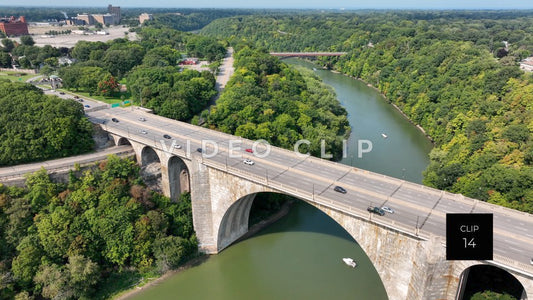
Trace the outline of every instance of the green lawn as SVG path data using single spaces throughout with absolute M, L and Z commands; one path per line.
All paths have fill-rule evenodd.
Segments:
M 30 74 L 13 71 L 3 71 L 5 72 L 0 72 L 0 78 L 4 78 L 14 82 L 25 82 L 26 80 L 36 76 L 39 76 L 39 74 Z
M 96 95 L 91 95 L 90 96 L 88 92 L 74 92 L 67 90 L 61 89 L 57 89 L 63 91 L 68 94 L 73 95 L 71 96 L 77 95 L 83 98 L 92 99 L 104 102 L 109 104 L 113 104 L 123 102 L 121 101 L 130 100 L 131 102 L 130 95 L 128 94 L 123 94 L 124 96 L 124 100 L 121 99 L 117 97 L 108 97 Z

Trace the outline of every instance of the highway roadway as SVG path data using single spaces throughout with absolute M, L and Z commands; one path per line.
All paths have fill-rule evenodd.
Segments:
M 0 168 L 0 181 L 6 182 L 5 181 L 23 177 L 24 174 L 28 173 L 32 173 L 39 170 L 42 167 L 50 171 L 57 171 L 65 169 L 71 169 L 75 163 L 82 165 L 106 159 L 108 155 L 114 154 L 117 155 L 128 155 L 134 153 L 131 146 L 115 146 L 92 153 L 68 157 L 45 161 L 6 167 Z
M 272 147 L 270 152 L 266 157 L 262 157 L 266 148 L 263 144 L 256 145 L 255 154 L 244 151 L 252 147 L 254 142 L 211 130 L 146 113 L 134 108 L 106 108 L 88 113 L 92 122 L 103 124 L 104 129 L 160 149 L 164 149 L 183 157 L 197 156 L 207 164 L 211 162 L 244 174 L 249 174 L 255 178 L 262 178 L 274 183 L 324 199 L 370 216 L 366 211 L 367 206 L 387 206 L 394 209 L 394 213 L 383 216 L 371 215 L 374 220 L 407 228 L 414 232 L 418 226 L 421 237 L 428 233 L 445 237 L 445 223 L 446 213 L 494 213 L 494 253 L 511 259 L 530 267 L 530 260 L 533 256 L 533 219 L 532 215 L 500 207 L 416 184 L 355 168 L 311 157 L 303 157 L 291 151 Z M 348 190 L 345 194 L 333 190 L 338 185 Z M 170 147 L 173 140 L 183 148 L 177 149 Z M 243 164 L 245 158 L 253 160 L 255 165 Z M 232 156 L 228 153 L 230 142 L 233 146 Z M 213 141 L 217 145 L 218 151 L 215 155 Z M 203 147 L 203 155 L 195 150 Z M 119 122 L 112 122 L 111 118 L 116 118 Z M 165 134 L 172 138 L 164 139 Z M 240 144 L 240 150 L 235 148 Z

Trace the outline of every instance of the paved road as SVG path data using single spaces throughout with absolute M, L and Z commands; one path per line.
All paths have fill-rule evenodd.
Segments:
M 94 153 L 69 157 L 46 161 L 1 168 L 0 169 L 0 181 L 9 180 L 22 177 L 25 173 L 31 173 L 36 171 L 43 167 L 49 171 L 56 170 L 70 169 L 76 163 L 82 165 L 96 161 L 106 159 L 108 155 L 114 154 L 117 155 L 125 155 L 134 153 L 131 146 L 119 146 L 117 147 L 110 147 Z
M 533 255 L 533 215 L 511 210 L 466 198 L 462 196 L 432 189 L 416 184 L 355 168 L 310 157 L 301 157 L 290 151 L 272 147 L 269 155 L 263 158 L 257 156 L 263 154 L 264 146 L 256 145 L 254 154 L 244 151 L 253 146 L 253 142 L 188 124 L 145 113 L 130 108 L 122 109 L 105 109 L 88 113 L 93 122 L 102 124 L 106 130 L 126 136 L 133 140 L 186 157 L 194 156 L 201 157 L 206 164 L 214 164 L 230 170 L 236 174 L 247 174 L 243 177 L 265 179 L 273 185 L 282 186 L 284 190 L 291 190 L 302 195 L 311 195 L 322 202 L 345 208 L 359 215 L 369 216 L 365 209 L 370 205 L 389 206 L 396 212 L 382 217 L 375 215 L 371 216 L 375 221 L 403 229 L 409 232 L 415 232 L 417 226 L 421 236 L 432 234 L 445 237 L 445 221 L 446 213 L 482 213 L 489 212 L 494 214 L 494 253 L 521 263 L 531 273 L 529 262 Z M 347 190 L 346 195 L 332 190 L 338 184 Z M 169 146 L 173 141 L 181 145 L 183 149 L 174 149 Z M 230 142 L 234 147 L 240 144 L 240 149 L 236 149 L 229 155 Z M 247 157 L 256 163 L 252 166 L 243 163 Z M 197 152 L 196 148 L 203 148 L 204 156 Z M 163 139 L 164 134 L 170 135 L 172 139 Z M 112 117 L 119 119 L 117 123 L 110 121 Z M 218 148 L 218 153 L 214 154 L 215 142 Z M 147 121 L 139 121 L 142 116 Z

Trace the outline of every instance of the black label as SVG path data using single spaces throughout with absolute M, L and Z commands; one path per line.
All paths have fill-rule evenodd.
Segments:
M 446 214 L 446 260 L 493 260 L 493 214 L 464 214 L 454 213 L 452 214 Z

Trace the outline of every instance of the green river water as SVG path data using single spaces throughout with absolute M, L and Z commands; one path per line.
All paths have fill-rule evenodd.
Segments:
M 319 210 L 303 202 L 299 202 L 293 206 L 287 216 L 250 238 L 228 248 L 197 266 L 176 274 L 135 295 L 132 299 L 298 299 L 388 299 L 379 276 L 366 255 L 355 241 L 335 222 Z M 348 155 L 342 163 L 419 183 L 422 179 L 422 173 L 429 161 L 427 156 L 433 145 L 392 106 L 385 101 L 380 94 L 363 83 L 342 75 L 319 69 L 314 72 L 335 89 L 338 99 L 348 112 L 348 116 L 352 131 L 348 144 Z M 360 159 L 357 154 L 357 140 L 370 140 L 374 149 L 369 153 L 364 153 Z M 358 262 L 357 268 L 353 269 L 342 263 L 342 257 L 352 257 Z M 287 63 L 313 68 L 312 64 L 291 58 Z

